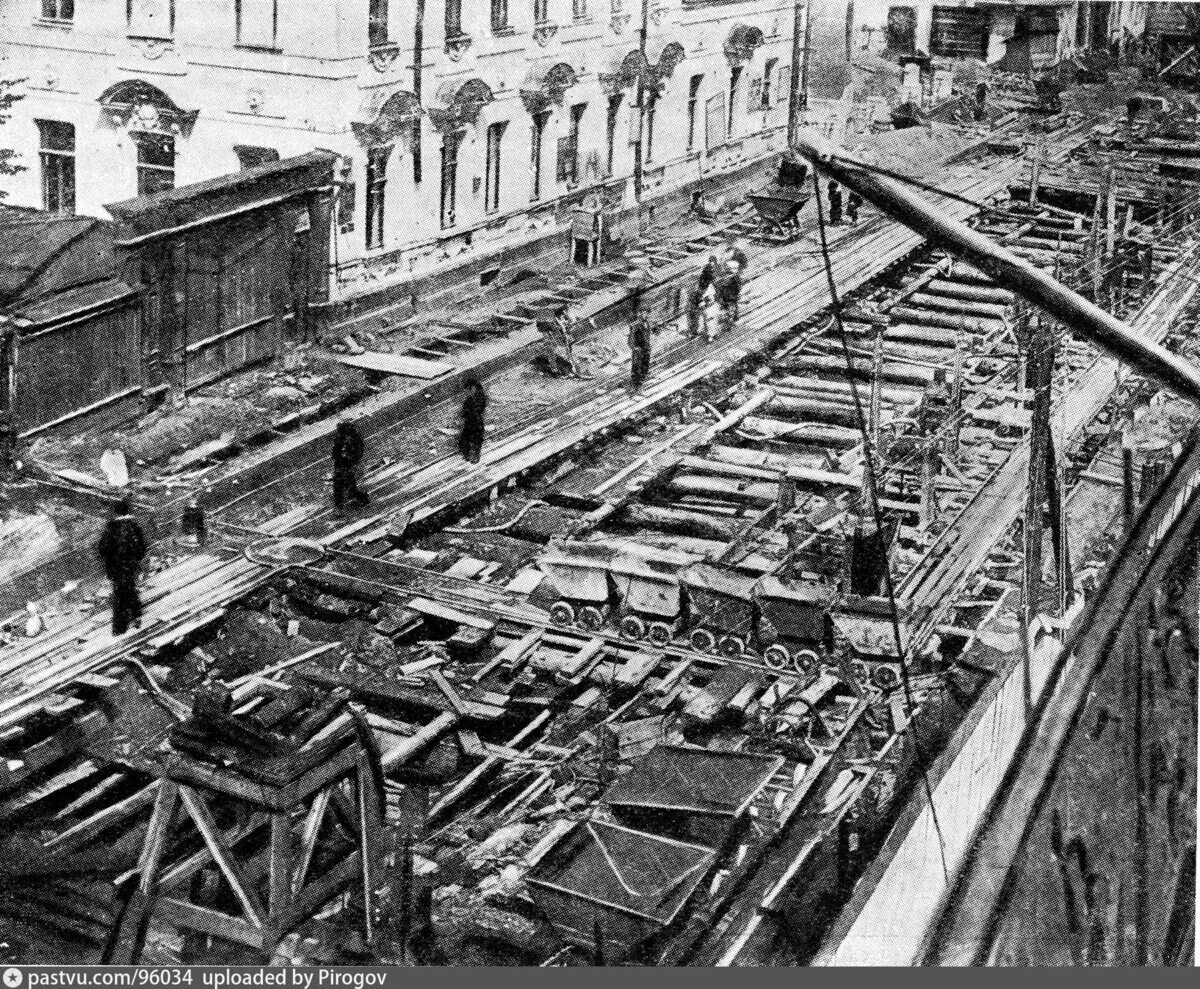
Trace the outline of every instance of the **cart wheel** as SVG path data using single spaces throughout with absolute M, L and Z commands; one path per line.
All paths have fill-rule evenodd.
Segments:
M 654 645 L 660 647 L 664 647 L 670 643 L 673 635 L 672 629 L 666 622 L 656 621 L 650 624 L 648 629 L 647 636 L 649 642 Z
M 708 653 L 715 651 L 716 645 L 716 639 L 712 632 L 704 628 L 700 628 L 695 630 L 691 633 L 690 640 L 692 646 L 697 652 Z
M 725 635 L 720 641 L 720 650 L 723 655 L 729 658 L 739 658 L 745 653 L 745 644 L 740 637 L 732 635 Z
M 581 608 L 578 615 L 578 622 L 579 626 L 588 631 L 595 631 L 600 629 L 604 623 L 604 617 L 600 609 L 594 606 L 587 605 Z
M 793 668 L 799 673 L 807 675 L 812 673 L 818 668 L 820 661 L 818 654 L 810 649 L 805 648 L 797 650 L 792 659 Z
M 572 625 L 576 618 L 575 610 L 571 604 L 564 600 L 560 600 L 552 605 L 550 609 L 550 619 L 553 624 L 560 627 L 566 627 Z
M 769 668 L 777 670 L 782 670 L 789 664 L 790 657 L 786 649 L 780 645 L 776 644 L 768 647 L 764 654 L 764 661 Z
M 900 678 L 896 670 L 887 665 L 879 665 L 874 670 L 871 678 L 877 687 L 885 691 L 890 691 L 895 689 L 900 683 Z
M 645 624 L 640 618 L 630 615 L 623 618 L 621 622 L 620 629 L 622 637 L 632 640 L 640 640 L 645 636 L 646 632 Z

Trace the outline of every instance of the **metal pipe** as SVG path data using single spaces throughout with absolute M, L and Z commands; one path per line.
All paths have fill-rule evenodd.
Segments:
M 1182 397 L 1200 403 L 1200 370 L 1146 337 L 990 239 L 964 225 L 937 212 L 934 207 L 895 181 L 871 172 L 865 163 L 808 129 L 799 132 L 792 148 L 823 172 L 859 194 L 899 222 L 955 256 L 961 258 L 1045 311 L 1072 331 L 1100 347 L 1116 359 Z

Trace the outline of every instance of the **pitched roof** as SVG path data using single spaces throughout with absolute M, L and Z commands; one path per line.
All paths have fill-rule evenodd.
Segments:
M 333 167 L 340 157 L 332 151 L 316 150 L 304 154 L 260 165 L 207 180 L 112 204 L 105 207 L 122 225 L 126 236 L 139 237 L 177 226 L 211 219 L 233 210 L 247 209 L 268 200 L 305 191 L 330 181 Z
M 69 216 L 0 204 L 0 305 L 9 303 L 31 287 L 50 265 L 70 250 L 72 244 L 100 225 L 101 221 L 91 217 Z

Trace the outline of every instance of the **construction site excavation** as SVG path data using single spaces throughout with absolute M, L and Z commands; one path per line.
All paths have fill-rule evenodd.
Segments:
M 1021 6 L 1004 55 L 921 88 L 930 56 L 895 54 L 909 8 L 884 11 L 888 49 L 855 48 L 855 59 L 895 59 L 908 98 L 871 126 L 853 124 L 872 87 L 823 102 L 797 66 L 786 117 L 760 155 L 672 191 L 647 149 L 655 105 L 693 55 L 646 49 L 607 78 L 636 87 L 636 206 L 619 212 L 602 181 L 546 247 L 518 246 L 419 278 L 411 258 L 337 295 L 345 259 L 312 245 L 344 236 L 348 164 L 321 148 L 112 204 L 116 269 L 131 291 L 148 371 L 120 397 L 23 424 L 17 384 L 0 389 L 5 414 L 0 645 L 0 957 L 6 964 L 531 966 L 1186 965 L 1194 963 L 1200 459 L 1200 117 L 1181 47 L 1107 53 L 1096 10 L 1139 5 L 1061 4 L 1089 43 L 1043 72 L 1038 45 L 1063 27 L 1053 7 Z M 420 158 L 420 128 L 469 129 L 490 100 L 464 84 L 444 107 L 420 86 L 411 105 L 375 99 L 350 126 Z M 52 357 L 34 350 L 40 297 L 0 315 L 0 340 L 36 353 L 10 375 L 51 374 Z M 582 75 L 565 63 L 521 90 L 537 135 Z M 487 161 L 473 192 L 499 204 L 502 124 L 481 125 Z M 932 7 L 933 45 L 966 44 L 965 6 Z M 470 197 L 441 148 L 443 237 Z M 778 35 L 739 24 L 720 48 L 736 67 Z M 731 134 L 738 78 L 692 127 Z M 789 91 L 773 60 L 755 75 L 763 116 Z M 372 149 L 360 193 L 382 226 L 383 167 Z M 253 226 L 261 266 L 222 280 Z M 825 23 L 797 3 L 797 53 Z M 81 314 L 101 304 L 90 281 L 71 287 Z M 334 280 L 296 293 L 297 269 Z

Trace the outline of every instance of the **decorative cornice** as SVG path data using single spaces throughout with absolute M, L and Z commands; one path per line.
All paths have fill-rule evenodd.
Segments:
M 378 45 L 371 48 L 368 53 L 368 60 L 372 68 L 377 72 L 381 73 L 386 72 L 397 59 L 400 53 L 399 44 L 389 43 Z
M 444 48 L 445 52 L 451 61 L 458 62 L 467 49 L 472 45 L 472 37 L 462 32 L 461 34 L 446 39 Z
M 555 37 L 559 29 L 558 25 L 554 23 L 544 23 L 535 25 L 533 32 L 533 37 L 537 44 L 544 47 Z

